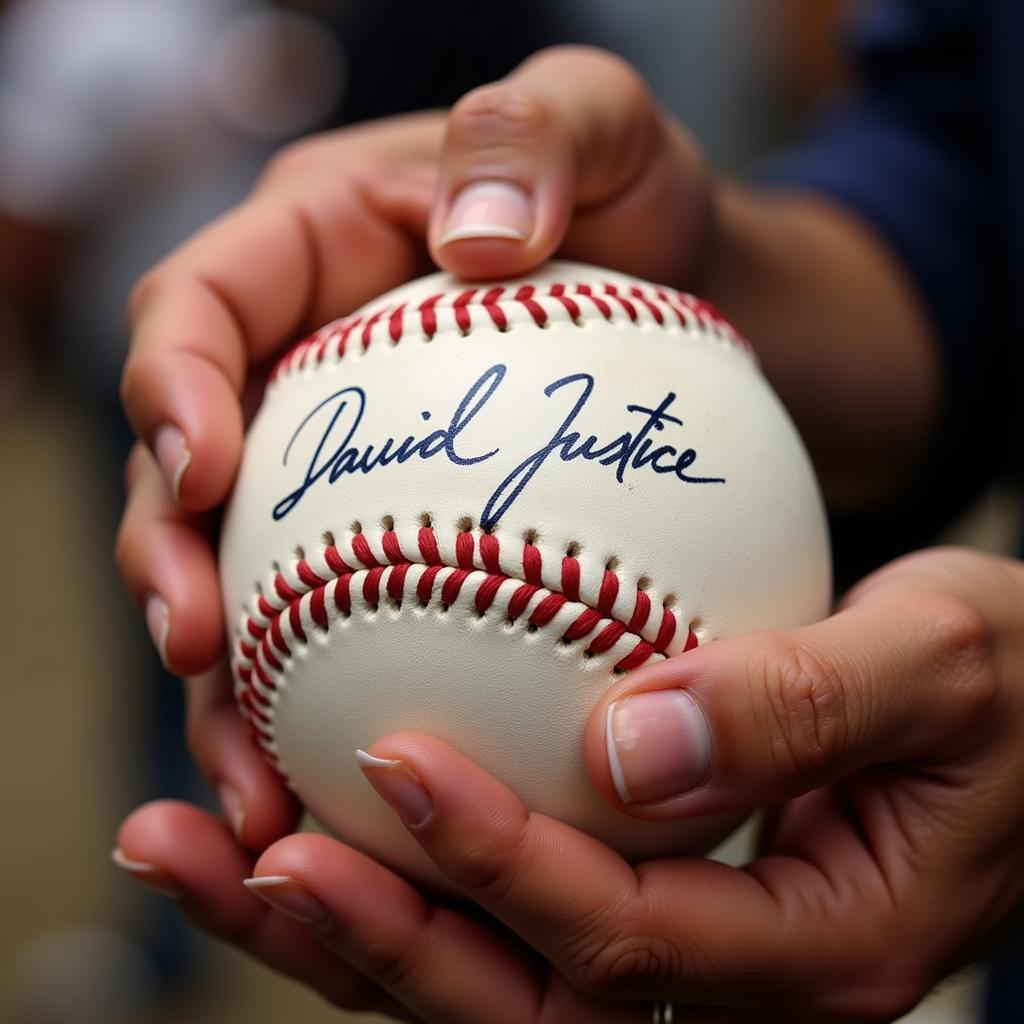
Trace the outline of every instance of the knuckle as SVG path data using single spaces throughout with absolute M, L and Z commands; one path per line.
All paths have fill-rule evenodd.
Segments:
M 572 955 L 569 975 L 573 985 L 588 994 L 601 997 L 620 996 L 662 985 L 678 978 L 682 970 L 682 957 L 677 946 L 666 938 L 644 934 L 632 928 L 624 928 L 610 938 L 606 936 L 594 937 L 578 944 Z
M 304 174 L 312 167 L 319 167 L 322 161 L 322 153 L 323 147 L 319 136 L 312 136 L 288 143 L 275 152 L 266 163 L 257 184 L 257 190 L 261 187 Z
M 514 85 L 499 83 L 481 87 L 469 93 L 454 106 L 449 117 L 448 141 L 457 148 L 471 149 L 508 147 L 515 148 L 525 143 L 533 142 L 546 133 L 554 115 L 546 103 L 533 93 Z
M 447 872 L 456 882 L 472 891 L 488 903 L 499 904 L 505 900 L 519 878 L 523 860 L 526 831 L 524 827 L 495 829 L 494 833 L 476 842 L 465 845 L 459 852 Z
M 133 323 L 137 322 L 143 310 L 158 291 L 162 290 L 167 273 L 166 262 L 161 262 L 152 267 L 141 276 L 131 289 L 127 302 L 127 309 L 129 320 Z
M 998 681 L 994 656 L 995 637 L 993 627 L 982 613 L 965 601 L 949 598 L 936 601 L 925 613 L 935 632 L 935 650 L 940 662 L 940 669 L 948 682 L 946 699 L 950 709 L 959 716 L 973 720 L 989 713 L 997 703 Z
M 401 991 L 408 988 L 416 970 L 418 962 L 415 946 L 406 946 L 399 948 L 390 945 L 384 948 L 368 947 L 365 951 L 368 965 L 373 977 L 387 989 Z
M 771 756 L 781 770 L 798 778 L 816 778 L 828 770 L 844 746 L 848 725 L 848 703 L 843 682 L 836 667 L 807 645 L 796 639 L 788 638 L 768 643 L 753 683 L 756 694 L 764 697 L 764 705 L 771 716 L 767 733 L 771 747 Z

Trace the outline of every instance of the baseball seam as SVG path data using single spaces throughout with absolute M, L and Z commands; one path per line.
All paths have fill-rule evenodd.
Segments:
M 519 543 L 501 542 L 495 532 L 476 529 L 464 519 L 449 533 L 440 534 L 426 513 L 417 529 L 397 529 L 391 516 L 382 517 L 383 532 L 371 538 L 357 522 L 341 541 L 327 533 L 315 550 L 297 549 L 288 564 L 273 563 L 269 586 L 258 586 L 250 605 L 244 609 L 231 654 L 236 698 L 262 750 L 279 770 L 274 733 L 275 695 L 299 649 L 308 646 L 312 636 L 326 637 L 339 619 L 380 614 L 388 604 L 399 615 L 404 604 L 414 601 L 420 610 L 446 614 L 460 608 L 483 619 L 495 611 L 497 621 L 527 633 L 556 632 L 563 645 L 577 647 L 582 658 L 609 655 L 615 672 L 624 672 L 655 659 L 697 647 L 699 620 L 683 618 L 671 594 L 659 600 L 646 577 L 631 583 L 623 577 L 614 558 L 598 561 L 581 559 L 581 546 L 573 542 L 557 557 L 545 558 L 535 532 L 528 532 Z
M 430 342 L 437 334 L 452 330 L 465 338 L 481 326 L 507 333 L 520 323 L 545 329 L 557 321 L 582 327 L 595 318 L 614 325 L 645 325 L 685 331 L 754 356 L 749 344 L 711 303 L 684 292 L 653 286 L 555 282 L 545 286 L 523 285 L 513 288 L 501 286 L 436 293 L 415 304 L 382 304 L 332 322 L 298 343 L 275 365 L 269 383 L 327 364 L 337 363 L 354 351 L 366 352 L 372 345 L 388 341 L 393 347 L 408 337 Z

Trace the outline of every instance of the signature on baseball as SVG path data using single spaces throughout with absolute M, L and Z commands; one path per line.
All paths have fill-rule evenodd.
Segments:
M 359 435 L 368 403 L 365 390 L 355 385 L 338 390 L 316 405 L 302 420 L 286 445 L 281 464 L 288 466 L 293 446 L 308 432 L 321 431 L 300 484 L 277 502 L 271 513 L 276 521 L 288 515 L 312 487 L 322 481 L 333 485 L 347 475 L 366 474 L 414 459 L 444 458 L 457 466 L 473 466 L 499 457 L 500 446 L 484 452 L 473 451 L 470 426 L 483 411 L 506 377 L 508 366 L 496 363 L 479 376 L 462 398 L 445 426 L 418 437 L 410 434 L 399 441 L 394 436 L 372 444 Z M 634 430 L 625 431 L 606 441 L 571 428 L 589 401 L 596 385 L 593 375 L 580 372 L 562 377 L 545 386 L 543 393 L 549 399 L 563 392 L 573 396 L 571 407 L 548 440 L 500 479 L 481 512 L 480 523 L 484 529 L 495 525 L 517 501 L 536 473 L 554 456 L 568 464 L 582 459 L 612 468 L 619 483 L 623 483 L 628 472 L 643 471 L 671 475 L 683 484 L 723 484 L 724 477 L 691 475 L 688 471 L 699 458 L 695 449 L 657 443 L 652 436 L 670 426 L 682 427 L 683 420 L 669 413 L 678 396 L 670 390 L 656 406 L 628 404 L 625 412 L 640 417 Z M 326 428 L 312 427 L 313 421 L 327 418 Z M 426 409 L 419 414 L 425 423 L 433 417 Z

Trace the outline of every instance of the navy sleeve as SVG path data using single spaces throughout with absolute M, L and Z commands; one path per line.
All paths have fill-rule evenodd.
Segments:
M 985 58 L 987 3 L 977 0 L 879 0 L 859 9 L 848 40 L 859 76 L 855 86 L 823 110 L 800 144 L 763 165 L 758 176 L 763 185 L 819 191 L 848 207 L 880 231 L 904 265 L 930 313 L 944 362 L 946 390 L 942 422 L 919 478 L 908 482 L 904 495 L 869 522 L 862 518 L 835 522 L 839 578 L 853 576 L 900 552 L 927 542 L 931 533 L 962 508 L 994 474 L 1005 453 L 1011 397 L 1006 366 L 1010 328 L 1008 246 L 1003 234 L 994 135 L 990 128 L 991 68 Z

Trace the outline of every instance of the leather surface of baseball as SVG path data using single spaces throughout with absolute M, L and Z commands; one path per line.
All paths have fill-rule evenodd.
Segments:
M 392 730 L 412 728 L 438 735 L 513 787 L 529 806 L 596 835 L 633 859 L 706 850 L 734 827 L 733 818 L 641 823 L 606 805 L 589 784 L 583 761 L 582 730 L 600 694 L 624 671 L 733 633 L 809 623 L 827 614 L 831 597 L 829 548 L 822 502 L 804 446 L 745 342 L 708 306 L 688 296 L 603 269 L 553 262 L 527 279 L 470 286 L 439 273 L 400 288 L 302 342 L 279 365 L 247 437 L 243 462 L 222 530 L 221 563 L 236 693 L 262 747 L 313 815 L 340 838 L 415 876 L 436 881 L 434 868 L 358 770 L 353 752 Z

